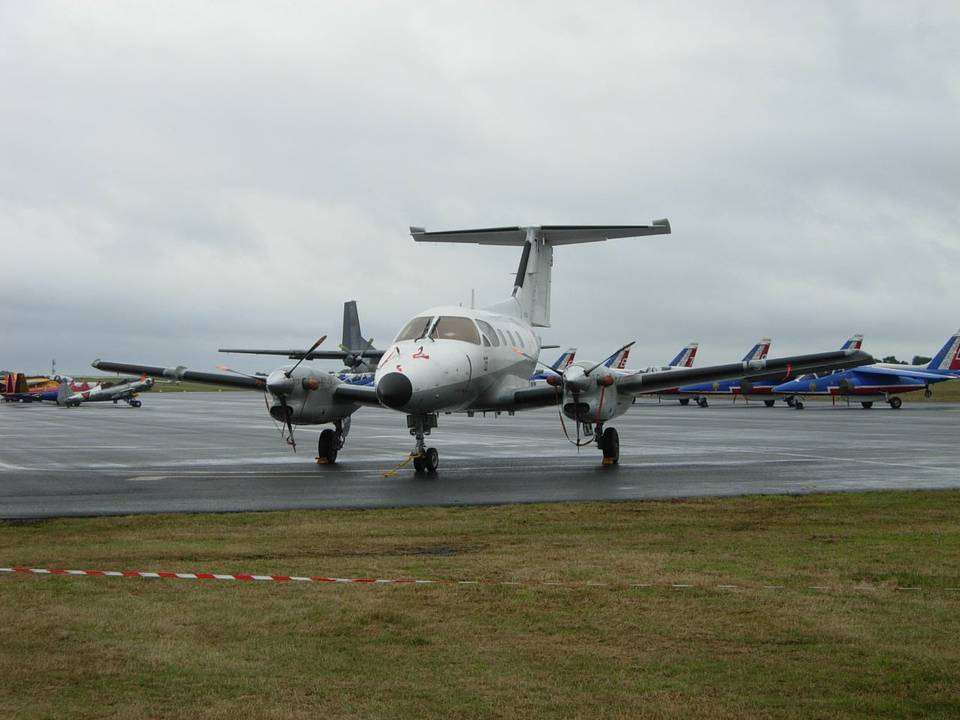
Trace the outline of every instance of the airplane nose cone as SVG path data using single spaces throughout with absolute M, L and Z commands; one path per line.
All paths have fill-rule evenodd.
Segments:
M 377 397 L 382 404 L 393 409 L 399 409 L 405 406 L 412 397 L 413 389 L 410 380 L 403 373 L 391 372 L 381 377 L 376 387 Z

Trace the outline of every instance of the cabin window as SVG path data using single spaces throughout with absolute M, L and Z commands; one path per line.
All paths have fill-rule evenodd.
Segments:
M 506 346 L 510 344 L 509 343 L 504 334 L 501 330 L 497 329 L 496 331 L 499 336 L 502 345 Z
M 429 326 L 433 319 L 432 315 L 413 318 L 400 332 L 394 341 L 397 342 L 408 340 L 415 340 L 426 336 Z
M 481 320 L 477 320 L 477 324 L 479 327 L 483 336 L 485 346 L 486 345 L 499 346 L 500 342 L 497 337 L 496 333 L 491 325 Z
M 456 340 L 481 345 L 480 336 L 476 326 L 470 318 L 451 316 L 440 316 L 429 335 L 433 338 L 440 340 Z

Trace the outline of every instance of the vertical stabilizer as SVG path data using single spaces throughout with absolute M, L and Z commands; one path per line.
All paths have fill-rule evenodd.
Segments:
M 841 350 L 859 350 L 862 346 L 864 336 L 861 334 L 857 334 L 852 336 L 841 346 Z
M 960 329 L 952 335 L 938 352 L 931 360 L 926 369 L 935 370 L 941 370 L 953 372 L 960 372 Z
M 343 317 L 342 340 L 341 348 L 347 351 L 361 351 L 366 349 L 367 343 L 363 337 L 361 332 L 357 304 L 355 300 L 344 302 Z
M 698 342 L 691 342 L 684 348 L 669 362 L 669 366 L 676 367 L 688 368 L 693 366 L 698 348 Z
M 771 343 L 771 338 L 763 338 L 751 348 L 749 352 L 744 356 L 743 361 L 746 362 L 765 359 L 768 355 Z

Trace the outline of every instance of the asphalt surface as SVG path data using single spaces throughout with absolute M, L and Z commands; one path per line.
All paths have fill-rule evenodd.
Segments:
M 879 404 L 871 410 L 812 402 L 803 411 L 714 401 L 709 409 L 643 402 L 614 423 L 621 435 L 621 465 L 603 468 L 596 448 L 576 449 L 565 440 L 555 409 L 488 417 L 443 416 L 429 443 L 441 451 L 438 474 L 417 476 L 410 467 L 387 479 L 383 472 L 402 460 L 412 446 L 403 416 L 383 410 L 359 410 L 337 466 L 318 466 L 313 460 L 320 428 L 298 428 L 298 454 L 286 448 L 258 393 L 156 393 L 144 394 L 142 409 L 107 403 L 66 409 L 55 406 L 0 404 L 0 518 L 142 513 L 475 504 L 577 500 L 622 500 L 660 497 L 960 487 L 960 404 L 907 403 L 898 412 Z

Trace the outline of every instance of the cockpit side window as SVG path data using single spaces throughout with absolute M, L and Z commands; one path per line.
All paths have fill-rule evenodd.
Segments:
M 408 340 L 413 340 L 426 336 L 429 326 L 433 319 L 431 316 L 423 316 L 412 319 L 400 332 L 396 337 L 394 342 L 398 342 Z
M 481 344 L 480 335 L 475 324 L 470 318 L 451 316 L 440 316 L 429 335 L 433 338 L 440 340 L 457 340 L 479 345 Z
M 496 333 L 498 333 L 501 343 L 505 346 L 509 345 L 511 343 L 509 343 L 504 335 L 502 330 L 498 329 L 497 329 Z
M 478 319 L 477 323 L 484 338 L 485 344 L 495 346 L 499 346 L 500 342 L 492 326 L 484 321 Z

